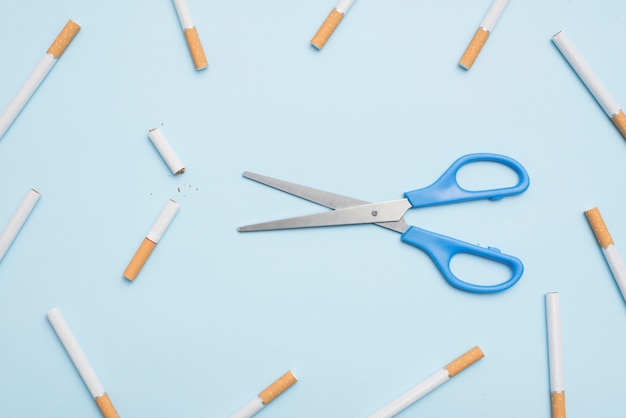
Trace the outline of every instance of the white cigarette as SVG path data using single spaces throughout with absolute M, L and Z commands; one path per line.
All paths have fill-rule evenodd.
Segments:
M 173 0 L 180 24 L 185 36 L 187 44 L 195 66 L 196 70 L 201 70 L 208 67 L 208 63 L 196 28 L 193 22 L 187 0 Z
M 311 44 L 316 48 L 321 50 L 346 14 L 353 5 L 356 0 L 339 0 L 334 9 L 330 13 L 311 40 Z
M 561 30 L 551 38 L 554 43 L 588 89 L 623 136 L 626 138 L 626 116 L 620 107 L 590 67 L 565 33 Z
M 9 221 L 3 232 L 0 235 L 0 262 L 6 253 L 19 232 L 25 223 L 40 197 L 40 193 L 34 189 L 29 189 L 14 214 Z
M 626 300 L 626 269 L 624 265 L 606 225 L 598 208 L 596 207 L 584 212 L 589 223 L 616 282 L 624 299 Z
M 47 314 L 47 317 L 54 330 L 74 365 L 105 418 L 119 417 L 108 396 L 91 365 L 60 311 L 59 307 L 51 309 Z
M 399 413 L 447 381 L 451 378 L 483 357 L 484 355 L 480 348 L 476 346 L 424 380 L 369 416 L 369 418 L 385 418 L 392 417 Z
M 490 34 L 494 29 L 509 1 L 510 0 L 494 0 L 483 19 L 458 64 L 464 69 L 469 70 L 472 66 L 487 40 Z
M 561 323 L 560 314 L 560 300 L 558 292 L 548 292 L 546 295 L 546 311 L 547 323 L 550 382 L 552 410 L 552 417 L 565 417 L 565 402 L 564 379 L 562 349 Z
M 157 219 L 144 239 L 123 274 L 126 279 L 133 281 L 135 279 L 156 246 L 173 220 L 179 209 L 179 205 L 174 200 L 170 199 L 165 205 Z
M 10 102 L 5 110 L 0 116 L 0 139 L 1 139 L 30 99 L 38 87 L 47 75 L 79 30 L 81 27 L 70 19 L 47 51 L 43 56 L 33 71 Z
M 291 371 L 289 371 L 282 376 L 265 389 L 257 396 L 251 400 L 229 417 L 231 418 L 249 418 L 256 414 L 268 404 L 294 384 L 297 380 Z
M 175 175 L 185 173 L 185 167 L 183 163 L 170 145 L 162 132 L 159 128 L 156 128 L 149 130 L 148 135 L 151 141 L 171 171 Z

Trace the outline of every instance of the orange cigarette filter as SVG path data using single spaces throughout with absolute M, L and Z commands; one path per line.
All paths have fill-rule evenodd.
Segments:
M 128 265 L 123 274 L 125 278 L 131 281 L 134 281 L 141 270 L 147 261 L 147 260 L 156 246 L 156 243 L 152 241 L 145 237 L 131 260 Z
M 336 9 L 333 9 L 318 30 L 312 39 L 311 42 L 312 45 L 321 50 L 324 46 L 341 21 L 343 19 L 344 15 Z
M 450 378 L 453 377 L 465 369 L 484 357 L 484 354 L 478 345 L 474 347 L 444 367 L 448 373 Z
M 598 208 L 594 207 L 592 209 L 585 211 L 585 215 L 590 225 L 595 236 L 597 241 L 601 248 L 606 248 L 614 244 L 613 240 L 610 234 Z
M 619 112 L 612 117 L 611 116 L 611 120 L 615 126 L 624 138 L 626 138 L 626 115 L 621 109 Z
M 290 387 L 298 381 L 291 371 L 288 371 L 282 376 L 269 386 L 260 393 L 258 397 L 260 398 L 263 404 L 267 405 L 277 397 L 287 390 Z
M 200 70 L 204 69 L 208 67 L 208 62 L 203 48 L 199 37 L 198 32 L 196 27 L 184 29 L 184 35 L 194 63 L 196 70 Z
M 80 26 L 70 19 L 46 52 L 51 55 L 57 59 L 60 58 L 63 53 L 80 30 Z
M 104 418 L 120 418 L 120 416 L 117 412 L 112 403 L 107 393 L 102 394 L 104 395 L 98 397 L 95 399 L 98 407 L 100 410 Z
M 565 396 L 565 392 L 551 392 L 551 404 L 552 418 L 566 418 Z
M 458 64 L 465 69 L 469 70 L 473 65 L 475 61 L 486 42 L 489 36 L 489 32 L 483 28 L 479 28 L 470 42 Z

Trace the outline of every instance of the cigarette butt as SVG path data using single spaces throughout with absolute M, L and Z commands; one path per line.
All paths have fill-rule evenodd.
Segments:
M 551 395 L 552 418 L 566 418 L 565 394 L 565 392 L 552 392 Z
M 199 37 L 198 32 L 196 27 L 191 27 L 184 30 L 184 35 L 194 63 L 196 70 L 200 70 L 204 69 L 208 67 L 208 62 L 206 57 Z
M 152 241 L 145 237 L 142 243 L 129 263 L 123 275 L 127 280 L 134 281 L 140 271 L 143 267 L 156 245 L 156 243 Z
M 104 394 L 96 398 L 95 400 L 104 418 L 118 418 L 120 417 L 113 405 L 107 393 Z
M 626 116 L 622 110 L 621 110 L 613 116 L 612 115 L 611 120 L 615 126 L 619 131 L 624 138 L 626 139 Z
M 467 70 L 471 69 L 471 68 L 480 52 L 488 39 L 490 32 L 482 28 L 478 28 L 458 64 L 463 68 Z
M 600 247 L 602 248 L 606 248 L 614 244 L 613 240 L 604 222 L 600 212 L 598 208 L 595 207 L 591 209 L 584 212 Z
M 265 405 L 269 404 L 273 400 L 280 395 L 295 383 L 297 382 L 297 379 L 290 370 L 282 376 L 264 390 L 258 396 Z
M 320 27 L 317 32 L 311 40 L 311 44 L 320 50 L 322 49 L 345 15 L 335 8 L 330 13 L 326 19 Z
M 159 128 L 149 129 L 148 136 L 155 147 L 169 168 L 171 172 L 175 175 L 181 174 L 185 172 L 185 167 L 183 163 L 177 155 L 167 140 L 165 136 Z
M 479 360 L 485 356 L 482 351 L 477 345 L 464 354 L 445 366 L 445 368 L 448 373 L 450 377 L 453 377 L 465 369 Z
M 54 41 L 49 48 L 47 52 L 58 60 L 61 56 L 65 50 L 69 45 L 76 35 L 80 29 L 80 26 L 70 19 Z

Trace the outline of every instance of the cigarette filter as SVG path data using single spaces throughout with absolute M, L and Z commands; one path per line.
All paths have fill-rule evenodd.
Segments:
M 493 0 L 491 5 L 475 33 L 458 64 L 463 68 L 467 70 L 471 69 L 472 66 L 494 28 L 504 10 L 507 5 L 509 0 Z
M 206 57 L 196 28 L 191 17 L 191 14 L 186 0 L 174 0 L 174 3 L 179 20 L 192 58 L 195 66 L 196 70 L 201 70 L 208 67 L 208 62 Z
M 295 383 L 296 383 L 297 379 L 290 370 L 286 373 L 265 389 L 256 397 L 252 399 L 231 416 L 230 418 L 247 418 L 251 417 L 257 413 L 273 400 L 284 392 Z
M 104 388 L 87 359 L 79 344 L 60 311 L 58 307 L 52 309 L 47 313 L 47 317 L 54 330 L 78 372 L 88 389 L 91 395 L 95 400 L 104 418 L 120 418 Z
M 369 416 L 369 418 L 385 418 L 392 417 L 399 413 L 465 369 L 479 360 L 484 357 L 482 350 L 476 346 L 427 378 L 420 383 Z
M 29 189 L 14 214 L 9 221 L 3 232 L 0 235 L 0 261 L 1 261 L 34 208 L 40 197 L 40 193 L 34 189 Z
M 565 418 L 565 403 L 564 380 L 562 350 L 561 324 L 560 315 L 560 300 L 558 292 L 548 292 L 546 295 L 546 311 L 547 321 L 548 343 L 551 397 L 552 413 L 552 418 Z
M 71 20 L 69 20 L 22 86 L 4 111 L 0 116 L 0 139 L 4 136 L 6 132 L 30 99 L 38 87 L 68 46 L 81 27 Z
M 134 281 L 140 271 L 146 262 L 152 252 L 172 221 L 179 209 L 179 205 L 174 200 L 170 199 L 162 210 L 160 214 L 141 244 L 125 270 L 123 276 L 130 281 Z
M 148 135 L 151 141 L 171 171 L 175 175 L 185 173 L 185 166 L 176 154 L 159 128 L 155 128 L 148 131 Z
M 588 89 L 620 132 L 625 139 L 626 137 L 626 116 L 622 110 L 601 82 L 565 33 L 561 30 L 551 38 L 554 43 Z
M 592 209 L 585 211 L 585 215 L 590 225 L 605 258 L 624 299 L 626 300 L 626 268 L 620 256 L 598 208 L 594 207 Z
M 321 50 L 335 30 L 345 15 L 355 2 L 355 0 L 340 0 L 320 27 L 312 39 L 311 44 L 318 49 Z

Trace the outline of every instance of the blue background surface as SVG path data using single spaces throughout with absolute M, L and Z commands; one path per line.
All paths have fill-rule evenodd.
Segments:
M 626 324 L 625 305 L 582 212 L 598 205 L 617 246 L 626 241 L 624 182 L 625 141 L 551 42 L 551 35 L 564 29 L 618 103 L 626 103 L 623 79 L 626 1 L 511 1 L 471 71 L 456 66 L 491 1 L 357 1 L 322 51 L 310 47 L 310 39 L 336 3 L 332 0 L 290 1 L 188 2 L 211 67 L 195 72 L 171 1 L 32 0 L 0 3 L 0 109 L 5 107 L 69 18 L 83 28 L 0 143 L 0 225 L 3 229 L 28 188 L 35 187 L 43 196 L 0 266 L 0 409 L 5 417 L 97 417 L 100 413 L 44 316 L 54 306 L 59 306 L 121 416 L 128 417 L 227 417 L 290 368 L 300 381 L 260 413 L 259 417 L 364 417 L 477 344 L 486 357 L 402 413 L 402 417 L 550 417 L 544 293 L 561 292 L 567 410 L 573 416 L 622 416 L 624 408 Z M 321 208 L 240 177 L 245 169 L 370 201 L 390 200 L 431 183 L 459 156 L 475 152 L 502 153 L 521 161 L 532 177 L 527 193 L 496 202 L 484 201 L 415 210 L 406 215 L 408 223 L 474 243 L 498 247 L 522 259 L 527 270 L 519 283 L 507 292 L 489 296 L 469 294 L 448 286 L 426 254 L 399 241 L 399 235 L 370 225 L 240 234 L 236 226 L 315 212 Z M 176 199 L 182 208 L 134 283 L 121 278 L 125 267 L 168 198 Z M 188 169 L 174 178 L 147 138 L 147 130 L 159 126 Z M 469 274 L 481 274 L 485 266 L 469 265 Z

